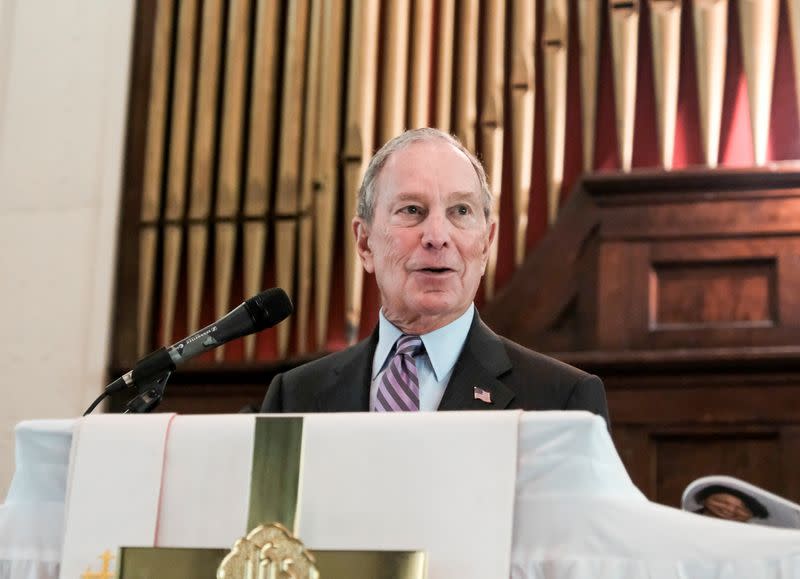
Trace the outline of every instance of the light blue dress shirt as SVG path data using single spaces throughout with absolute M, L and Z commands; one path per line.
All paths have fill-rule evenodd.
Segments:
M 426 352 L 415 357 L 420 389 L 420 411 L 435 411 L 438 407 L 453 371 L 454 365 L 461 353 L 474 317 L 474 304 L 471 304 L 461 316 L 447 325 L 432 332 L 420 336 Z M 395 342 L 402 334 L 401 330 L 388 321 L 381 310 L 379 317 L 379 337 L 373 360 L 372 377 L 370 391 L 370 411 L 374 411 L 378 386 L 382 375 L 389 363 Z

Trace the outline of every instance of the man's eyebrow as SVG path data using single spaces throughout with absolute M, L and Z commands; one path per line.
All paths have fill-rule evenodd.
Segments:
M 408 191 L 406 192 L 399 192 L 394 195 L 394 199 L 398 201 L 416 200 L 424 196 L 424 193 L 418 192 Z M 445 196 L 449 199 L 454 199 L 459 200 L 476 197 L 477 194 L 473 191 L 457 191 L 448 192 Z
M 445 194 L 445 201 L 448 205 L 462 203 L 466 203 L 472 206 L 480 205 L 480 199 L 478 194 L 473 191 L 460 191 L 456 190 Z M 407 203 L 418 203 L 423 205 L 427 203 L 427 198 L 425 194 L 421 192 L 409 191 L 402 191 L 394 194 L 390 202 L 392 207 L 397 207 Z
M 400 201 L 417 200 L 424 195 L 418 192 L 399 192 L 394 195 L 394 201 Z
M 454 191 L 448 194 L 449 199 L 461 200 L 470 199 L 470 200 L 478 198 L 480 196 L 473 191 Z

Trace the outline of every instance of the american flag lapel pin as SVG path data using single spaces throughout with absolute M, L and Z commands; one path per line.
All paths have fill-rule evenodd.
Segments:
M 480 400 L 487 404 L 492 404 L 491 393 L 481 388 L 476 386 L 473 390 L 474 394 L 474 400 Z

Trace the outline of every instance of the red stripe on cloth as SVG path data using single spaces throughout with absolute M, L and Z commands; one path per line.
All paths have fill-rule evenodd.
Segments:
M 172 424 L 177 414 L 173 414 L 170 418 L 165 431 L 164 442 L 162 457 L 162 466 L 159 489 L 158 506 L 153 542 L 152 541 L 154 547 L 159 547 L 158 541 L 162 507 L 163 493 L 165 478 L 164 479 L 167 459 L 167 444 Z

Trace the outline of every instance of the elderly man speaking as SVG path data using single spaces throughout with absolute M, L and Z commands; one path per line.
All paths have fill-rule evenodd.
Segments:
M 267 412 L 411 411 L 512 409 L 539 410 L 587 409 L 609 420 L 604 390 L 600 379 L 496 335 L 481 320 L 473 304 L 497 229 L 491 217 L 492 198 L 481 163 L 452 135 L 427 127 L 406 132 L 386 143 L 372 158 L 359 191 L 357 216 L 352 220 L 358 253 L 365 271 L 374 273 L 382 300 L 378 324 L 371 336 L 358 344 L 274 377 L 260 411 Z

